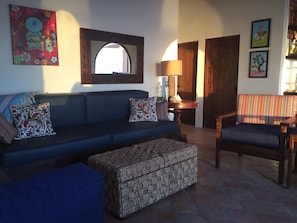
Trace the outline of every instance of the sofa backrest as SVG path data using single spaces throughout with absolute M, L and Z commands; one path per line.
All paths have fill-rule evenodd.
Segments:
M 130 111 L 130 107 L 129 98 L 148 98 L 148 92 L 140 90 L 120 90 L 118 91 L 87 92 L 79 93 L 68 93 L 46 94 L 41 94 L 35 95 L 35 99 L 36 103 L 50 102 L 50 106 L 51 120 L 54 128 L 64 127 L 68 127 L 85 124 L 115 120 L 129 119 Z
M 35 96 L 36 103 L 50 102 L 50 108 L 51 118 L 52 124 L 54 128 L 69 126 L 69 127 L 78 125 L 85 124 L 86 115 L 85 108 L 85 98 L 84 94 L 76 93 L 61 93 L 57 94 L 40 94 Z
M 90 92 L 86 93 L 86 114 L 87 119 L 86 121 L 88 124 L 91 123 L 114 120 L 129 119 L 130 111 L 130 107 L 129 98 L 148 98 L 148 92 L 140 90 L 123 90 L 121 91 L 114 91 L 94 92 Z
M 237 121 L 240 123 L 251 123 L 258 124 L 277 125 L 286 118 L 294 116 L 297 112 L 297 96 L 291 95 L 276 95 L 254 94 L 241 94 L 238 96 L 237 113 Z

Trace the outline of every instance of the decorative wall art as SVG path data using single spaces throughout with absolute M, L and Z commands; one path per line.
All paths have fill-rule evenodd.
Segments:
M 9 5 L 10 17 L 11 28 L 12 44 L 13 64 L 20 65 L 59 65 L 58 54 L 58 47 L 56 25 L 56 13 L 53 11 L 24 7 L 16 5 Z
M 252 78 L 263 78 L 267 77 L 268 59 L 268 50 L 264 51 L 251 51 L 250 53 L 249 72 L 249 77 Z
M 267 47 L 269 46 L 270 28 L 270 23 L 271 19 L 264 19 L 266 20 L 262 20 L 254 21 L 252 22 L 251 37 L 251 48 Z

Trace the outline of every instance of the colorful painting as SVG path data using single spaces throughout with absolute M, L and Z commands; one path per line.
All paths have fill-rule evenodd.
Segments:
M 24 7 L 16 5 L 9 5 L 11 26 L 12 44 L 13 64 L 22 65 L 59 65 L 58 54 L 58 47 L 56 25 L 56 13 L 53 11 Z
M 251 48 L 268 47 L 269 47 L 270 28 L 270 23 L 271 19 L 264 19 L 266 20 L 262 20 L 254 21 L 252 22 L 251 41 Z

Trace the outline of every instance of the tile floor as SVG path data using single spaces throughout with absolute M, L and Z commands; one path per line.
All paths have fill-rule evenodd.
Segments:
M 276 183 L 278 166 L 276 162 L 268 160 L 247 156 L 242 156 L 240 159 L 236 154 L 228 152 L 222 152 L 221 163 L 221 168 L 217 170 L 214 166 L 215 154 L 215 130 L 198 128 L 188 125 L 182 125 L 182 132 L 187 134 L 188 142 L 198 146 L 198 183 L 194 186 L 188 188 L 158 202 L 131 215 L 124 219 L 119 219 L 106 212 L 105 223 L 130 223 L 134 222 L 149 223 L 228 223 L 290 223 L 297 222 L 297 176 L 293 174 L 293 180 L 290 190 Z

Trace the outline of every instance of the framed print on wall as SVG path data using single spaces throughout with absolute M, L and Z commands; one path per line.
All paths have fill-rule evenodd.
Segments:
M 11 29 L 12 46 L 13 64 L 18 65 L 59 65 L 58 52 L 58 46 L 56 26 L 56 12 L 52 11 L 33 8 L 26 7 L 15 5 L 9 5 Z
M 269 45 L 270 29 L 270 25 L 271 19 L 266 19 L 262 20 L 252 21 L 251 36 L 251 48 L 268 47 Z
M 252 78 L 265 78 L 267 77 L 268 61 L 268 50 L 264 50 L 266 51 L 252 51 L 250 52 L 249 71 L 249 77 Z

